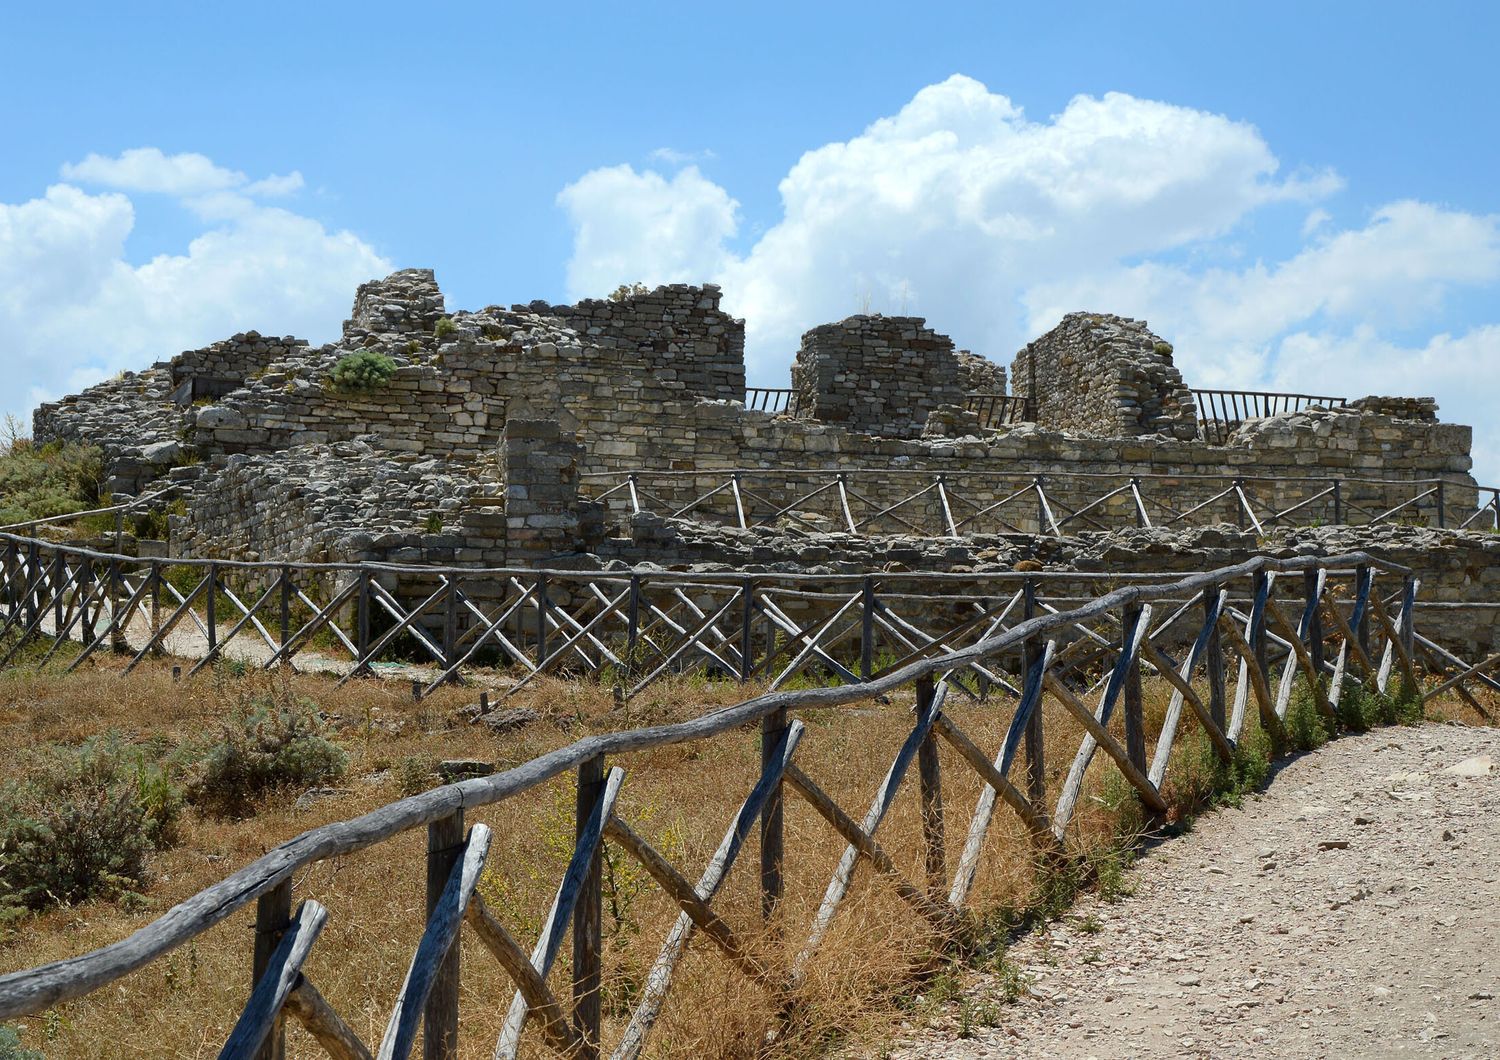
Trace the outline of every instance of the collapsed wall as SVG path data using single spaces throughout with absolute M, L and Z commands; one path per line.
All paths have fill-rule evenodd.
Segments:
M 1172 361 L 1172 346 L 1148 330 L 1145 322 L 1099 313 L 1070 313 L 1051 331 L 1030 343 L 1014 357 L 1010 379 L 1015 394 L 1033 402 L 1035 421 L 1042 427 L 1103 436 L 1163 435 L 1185 440 L 1197 437 L 1197 418 L 1193 398 Z

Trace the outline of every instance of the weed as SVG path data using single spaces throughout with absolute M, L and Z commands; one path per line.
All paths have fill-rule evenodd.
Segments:
M 0 1060 L 47 1060 L 42 1052 L 24 1047 L 18 1030 L 10 1024 L 0 1024 Z
M 434 337 L 441 339 L 453 333 L 457 330 L 457 326 L 451 317 L 447 316 L 442 316 L 436 323 L 434 329 Z
M 150 762 L 144 754 L 112 735 L 88 740 L 80 748 L 41 752 L 25 777 L 0 789 L 0 920 L 16 918 L 28 911 L 100 897 L 114 897 L 137 893 L 146 881 L 149 855 L 175 842 L 183 794 L 164 769 Z
M 284 695 L 258 696 L 238 707 L 196 766 L 187 789 L 188 800 L 208 814 L 237 817 L 253 813 L 253 800 L 274 791 L 293 787 L 305 789 L 343 777 L 349 761 L 346 752 L 326 736 L 324 726 L 310 701 Z

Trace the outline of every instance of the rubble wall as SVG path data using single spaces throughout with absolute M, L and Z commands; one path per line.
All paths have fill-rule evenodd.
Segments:
M 1148 330 L 1145 322 L 1106 314 L 1072 312 L 1052 330 L 1028 344 L 1013 359 L 1010 376 L 1014 394 L 1035 399 L 1036 422 L 1043 427 L 1099 436 L 1161 434 L 1183 440 L 1197 437 L 1196 411 L 1193 399 L 1172 360 L 1172 346 Z

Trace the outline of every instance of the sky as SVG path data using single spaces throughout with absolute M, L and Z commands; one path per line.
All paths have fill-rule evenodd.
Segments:
M 247 329 L 325 341 L 335 337 L 359 283 L 401 267 L 434 267 L 451 309 L 603 295 L 622 282 L 718 282 L 727 309 L 746 318 L 750 382 L 782 387 L 803 330 L 860 311 L 919 314 L 958 343 L 1002 362 L 1071 310 L 1140 317 L 1170 342 L 1189 385 L 1361 394 L 1436 395 L 1446 420 L 1475 424 L 1475 476 L 1500 486 L 1500 213 L 1500 126 L 1491 74 L 1500 10 L 1493 3 L 1006 3 L 506 4 L 304 3 L 2 5 L 6 59 L 0 74 L 0 412 L 24 415 L 38 402 Z

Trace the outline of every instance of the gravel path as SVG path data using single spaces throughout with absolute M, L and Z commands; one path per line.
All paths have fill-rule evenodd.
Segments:
M 1113 905 L 1086 898 L 1065 921 L 1016 943 L 1009 955 L 1031 980 L 1028 994 L 1011 1006 L 998 1002 L 995 983 L 978 977 L 935 1025 L 909 1034 L 885 1055 L 893 1058 L 1062 1057 L 1497 1057 L 1500 1049 L 1500 779 L 1492 767 L 1500 755 L 1500 730 L 1431 724 L 1420 728 L 1390 728 L 1342 739 L 1284 766 L 1265 794 L 1246 800 L 1243 808 L 1206 815 L 1190 834 L 1163 844 L 1128 873 L 1135 893 Z

